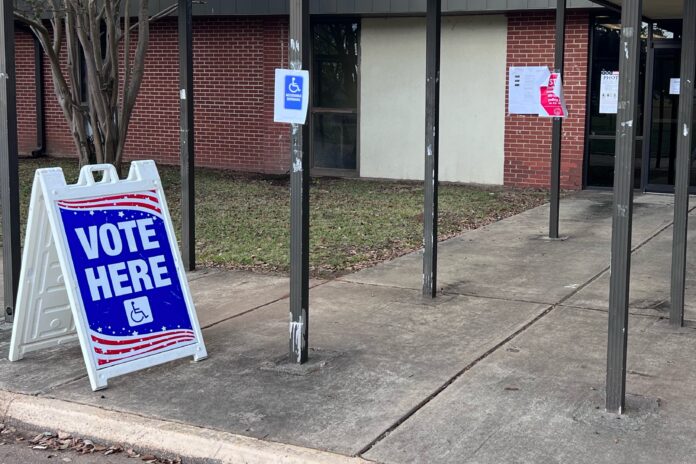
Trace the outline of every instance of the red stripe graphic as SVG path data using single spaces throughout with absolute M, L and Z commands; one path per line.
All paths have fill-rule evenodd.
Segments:
M 184 342 L 182 341 L 171 341 L 144 351 L 127 356 L 116 358 L 109 359 L 97 358 L 98 365 L 104 365 L 122 361 L 130 358 L 139 357 L 144 354 L 149 353 L 155 351 L 159 351 L 176 344 Z M 193 340 L 193 337 L 190 339 Z
M 128 338 L 117 338 L 111 339 L 92 334 L 92 340 L 100 344 L 106 345 L 119 346 L 136 344 L 164 337 L 167 337 L 175 335 L 184 335 L 193 334 L 193 330 L 174 330 L 146 336 L 132 336 Z
M 61 200 L 58 202 L 62 204 L 75 205 L 89 203 L 109 201 L 113 200 L 132 199 L 136 199 L 147 200 L 151 201 L 155 203 L 159 203 L 158 197 L 144 194 L 125 194 L 123 195 L 119 195 L 100 197 L 93 198 L 89 199 L 77 200 Z M 151 192 L 155 192 L 154 190 Z
M 80 210 L 85 209 L 93 209 L 111 207 L 139 207 L 148 209 L 156 212 L 161 214 L 160 208 L 151 205 L 147 203 L 133 202 L 104 203 L 99 203 L 87 205 L 62 205 L 59 201 L 59 205 L 65 209 L 75 210 L 74 209 Z
M 166 337 L 162 339 L 158 339 L 149 343 L 145 343 L 140 345 L 133 346 L 132 348 L 110 349 L 105 349 L 98 347 L 94 348 L 96 353 L 104 355 L 115 355 L 128 353 L 135 352 L 154 346 L 154 345 L 173 340 L 189 340 L 194 338 L 192 333 L 189 335 L 177 335 L 179 336 Z

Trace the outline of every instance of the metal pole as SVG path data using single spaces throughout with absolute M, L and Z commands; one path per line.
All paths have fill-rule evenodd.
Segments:
M 562 123 L 563 119 L 559 117 L 553 118 L 552 137 L 552 148 L 550 190 L 550 213 L 549 238 L 554 239 L 559 239 L 559 219 L 560 197 L 561 156 L 562 140 Z M 564 70 L 565 25 L 566 21 L 566 0 L 557 0 L 556 12 L 555 43 L 555 72 L 563 74 Z
M 683 24 L 681 58 L 681 85 L 678 114 L 677 147 L 675 177 L 675 198 L 673 240 L 671 282 L 671 301 L 670 320 L 672 325 L 679 327 L 683 326 L 684 316 L 684 304 L 689 200 L 689 188 L 691 168 L 692 127 L 693 115 L 694 85 L 696 74 L 696 0 L 684 0 Z
M 0 4 L 0 38 L 3 42 L 0 46 L 0 200 L 2 207 L 2 230 L 5 318 L 6 322 L 12 322 L 17 293 L 21 260 L 20 239 L 20 227 L 18 156 L 16 108 L 15 42 L 14 33 L 13 0 L 3 0 Z
M 441 26 L 441 0 L 428 0 L 427 4 L 426 25 L 426 92 L 425 115 L 426 124 L 425 131 L 424 219 L 423 296 L 433 298 L 437 296 L 437 255 L 438 221 L 439 129 L 440 62 Z
M 46 150 L 45 139 L 45 126 L 44 97 L 43 93 L 44 87 L 43 58 L 43 51 L 40 42 L 36 36 L 32 34 L 34 40 L 35 64 L 35 91 L 36 113 L 36 136 L 37 148 L 32 151 L 32 157 L 38 157 L 43 156 Z
M 192 30 L 192 0 L 178 0 L 178 30 L 179 52 L 180 104 L 180 154 L 182 197 L 181 203 L 182 233 L 182 258 L 185 269 L 190 271 L 195 269 L 196 265 L 195 242 L 195 158 L 194 135 L 193 55 Z
M 308 360 L 309 296 L 309 199 L 310 177 L 309 140 L 311 115 L 304 125 L 292 124 L 291 131 L 291 158 L 292 162 L 291 179 L 291 222 L 290 277 L 290 311 L 291 315 L 290 330 L 289 353 L 290 363 L 304 363 Z M 310 60 L 310 29 L 309 0 L 290 0 L 290 35 L 289 58 L 290 67 L 295 70 L 308 69 Z
M 638 122 L 638 107 L 642 0 L 624 0 L 621 21 L 622 26 L 619 65 L 619 96 L 616 137 L 613 225 L 612 230 L 610 290 L 609 305 L 607 369 L 606 390 L 606 411 L 622 413 L 625 405 L 626 362 L 628 327 L 628 317 L 633 199 L 635 133 Z

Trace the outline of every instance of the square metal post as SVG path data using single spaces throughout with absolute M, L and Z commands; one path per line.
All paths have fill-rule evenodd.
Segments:
M 181 239 L 183 265 L 188 272 L 196 268 L 195 235 L 195 169 L 194 123 L 193 54 L 192 29 L 192 0 L 178 0 L 178 29 L 179 63 L 180 97 L 180 149 L 181 183 L 182 192 L 181 203 L 182 234 Z
M 41 44 L 37 37 L 32 33 L 34 44 L 35 84 L 36 120 L 36 132 L 37 148 L 32 151 L 32 156 L 37 157 L 45 155 L 46 144 L 45 131 L 44 91 L 43 52 Z
M 606 411 L 623 413 L 625 405 L 626 363 L 628 328 L 628 312 L 631 254 L 635 134 L 638 124 L 638 110 L 640 53 L 642 17 L 642 0 L 624 0 L 621 21 L 621 40 L 619 64 L 619 94 L 616 135 L 613 218 L 611 250 L 611 264 L 608 328 L 606 395 Z
M 425 149 L 424 202 L 424 251 L 423 274 L 423 296 L 433 298 L 437 296 L 437 257 L 438 225 L 439 123 L 440 69 L 441 23 L 441 0 L 427 0 L 426 27 L 426 60 Z
M 0 4 L 0 60 L 0 200 L 2 207 L 2 230 L 5 321 L 12 322 L 17 295 L 21 260 L 20 233 L 19 186 L 16 106 L 15 38 L 14 31 L 13 0 L 2 0 Z
M 675 171 L 675 197 L 672 258 L 671 281 L 671 298 L 670 321 L 672 325 L 679 327 L 683 326 L 688 223 L 689 191 L 691 164 L 692 131 L 694 92 L 694 84 L 696 76 L 696 0 L 684 0 L 681 58 L 681 85 L 678 114 L 677 149 Z
M 554 239 L 559 239 L 560 184 L 561 166 L 562 132 L 562 126 L 563 118 L 553 117 L 552 138 L 552 146 L 550 188 L 550 213 L 549 238 Z M 564 71 L 564 59 L 566 16 L 566 0 L 557 0 L 556 13 L 555 42 L 555 59 L 554 70 L 562 75 Z
M 290 311 L 291 315 L 290 328 L 289 354 L 290 362 L 303 363 L 308 360 L 309 296 L 309 201 L 310 175 L 309 142 L 311 115 L 304 125 L 291 124 L 291 206 L 290 293 Z M 310 27 L 309 0 L 290 0 L 290 29 L 289 60 L 290 68 L 294 70 L 309 69 L 310 55 Z

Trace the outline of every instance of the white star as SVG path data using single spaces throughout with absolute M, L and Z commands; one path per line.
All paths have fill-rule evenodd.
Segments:
M 101 333 L 103 330 L 100 326 L 97 330 L 97 331 Z
M 163 326 L 162 329 L 162 331 L 166 331 L 167 330 L 166 326 Z
M 94 210 L 90 211 L 90 215 L 92 216 L 96 213 L 93 211 Z
M 119 217 L 123 218 L 125 215 L 122 211 L 118 213 Z
M 133 331 L 132 335 L 135 336 L 139 335 L 138 334 L 138 332 L 137 331 Z

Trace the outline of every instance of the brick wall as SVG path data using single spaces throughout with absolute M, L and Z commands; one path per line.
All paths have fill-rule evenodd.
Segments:
M 589 34 L 589 13 L 572 11 L 568 13 L 566 31 L 564 91 L 569 113 L 563 124 L 561 176 L 561 184 L 563 189 L 580 189 L 582 185 L 582 175 L 584 152 L 585 118 L 588 66 Z M 531 187 L 548 188 L 550 183 L 551 135 L 552 120 L 532 115 L 506 115 L 505 126 L 505 156 L 504 179 L 505 185 Z M 554 68 L 555 13 L 510 13 L 508 26 L 507 67 L 513 66 L 546 66 Z
M 36 121 L 35 88 L 34 45 L 33 38 L 30 32 L 18 28 L 16 32 L 15 41 L 16 72 L 17 76 L 17 121 L 19 152 L 23 154 L 28 154 L 36 148 Z
M 194 88 L 196 163 L 200 166 L 217 167 L 256 172 L 283 173 L 289 171 L 289 130 L 287 125 L 273 123 L 274 69 L 286 65 L 288 30 L 287 17 L 249 17 L 244 18 L 195 18 L 194 23 Z M 151 40 L 146 63 L 145 75 L 129 129 L 126 151 L 126 159 L 151 159 L 167 164 L 177 164 L 179 160 L 179 110 L 177 24 L 174 18 L 155 22 L 151 27 Z M 63 116 L 55 98 L 48 65 L 45 60 L 47 150 L 52 155 L 74 155 L 74 145 Z M 20 76 L 22 86 L 29 86 L 29 79 Z
M 237 170 L 276 173 L 288 172 L 289 167 L 289 126 L 273 123 L 274 69 L 284 65 L 287 39 L 287 19 L 276 17 L 255 17 L 251 18 L 216 18 L 198 19 L 194 21 L 193 36 L 195 128 L 196 164 L 202 166 L 227 168 Z M 151 157 L 163 163 L 176 164 L 179 159 L 179 125 L 177 23 L 173 19 L 153 24 L 144 81 L 131 123 L 126 151 L 128 158 L 142 158 Z
M 194 22 L 194 38 L 196 153 L 198 165 L 270 173 L 286 173 L 289 166 L 289 133 L 287 125 L 273 124 L 273 89 L 274 69 L 286 65 L 288 26 L 286 17 L 237 17 L 233 18 L 197 18 Z M 162 163 L 177 164 L 179 159 L 178 112 L 178 62 L 176 20 L 168 19 L 151 25 L 151 42 L 142 89 L 131 123 L 127 147 L 127 159 L 152 158 Z M 568 189 L 581 189 L 584 146 L 589 17 L 587 12 L 571 11 L 568 15 L 566 38 L 566 71 L 564 77 L 565 94 L 571 116 L 564 121 L 562 156 L 562 187 Z M 527 115 L 505 115 L 505 185 L 548 188 L 550 163 L 551 120 Z M 507 66 L 553 66 L 554 42 L 554 12 L 544 13 L 514 13 L 509 15 L 507 58 Z M 17 43 L 20 147 L 26 153 L 35 147 L 35 126 L 32 41 L 28 33 L 18 32 Z M 55 99 L 48 63 L 44 59 L 46 86 L 46 131 L 48 152 L 55 155 L 73 155 L 74 147 L 61 111 Z

